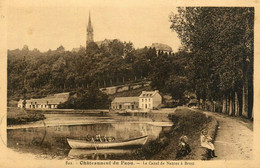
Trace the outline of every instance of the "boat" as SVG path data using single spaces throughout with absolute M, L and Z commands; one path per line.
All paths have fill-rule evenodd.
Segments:
M 67 141 L 69 145 L 72 149 L 82 149 L 89 148 L 87 149 L 109 148 L 119 148 L 133 146 L 139 146 L 143 145 L 147 142 L 148 136 L 148 135 L 140 137 L 139 137 L 122 141 L 118 142 L 98 142 L 82 140 L 73 139 L 67 138 Z

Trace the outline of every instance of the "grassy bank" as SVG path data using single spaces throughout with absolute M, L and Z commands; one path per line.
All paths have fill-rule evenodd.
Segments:
M 207 128 L 210 135 L 214 136 L 216 133 L 217 123 L 216 118 L 208 117 L 204 114 L 200 112 L 191 110 L 187 108 L 176 109 L 175 113 L 168 116 L 174 123 L 173 127 L 168 131 L 162 131 L 157 139 L 149 142 L 141 148 L 136 151 L 129 156 L 123 158 L 128 158 L 131 160 L 143 160 L 147 159 L 152 160 L 175 160 L 177 152 L 177 148 L 179 143 L 179 139 L 182 135 L 186 135 L 189 139 L 189 144 L 191 149 L 191 153 L 185 157 L 180 159 L 187 160 L 204 160 L 208 158 L 207 150 L 200 147 L 200 134 L 202 129 Z M 119 157 L 114 159 L 120 159 Z
M 37 121 L 40 120 L 45 119 L 43 112 L 35 111 L 26 111 L 22 109 L 13 107 L 9 107 L 7 110 L 7 125 L 12 125 L 23 124 L 29 122 Z

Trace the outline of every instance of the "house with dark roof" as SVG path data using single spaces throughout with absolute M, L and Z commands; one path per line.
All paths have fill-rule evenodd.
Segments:
M 171 54 L 172 53 L 172 49 L 169 45 L 160 43 L 152 43 L 152 45 L 148 47 L 151 48 L 155 48 L 156 50 L 157 55 L 161 54 L 159 53 L 164 53 Z

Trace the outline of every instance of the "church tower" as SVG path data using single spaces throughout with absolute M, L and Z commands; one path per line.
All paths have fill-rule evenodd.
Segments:
M 93 28 L 91 24 L 91 16 L 89 11 L 89 20 L 87 28 L 87 37 L 86 46 L 91 42 L 95 41 L 94 40 Z

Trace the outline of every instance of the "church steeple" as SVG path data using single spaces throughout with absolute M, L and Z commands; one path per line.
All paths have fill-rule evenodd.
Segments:
M 94 41 L 93 37 L 94 37 L 92 24 L 91 23 L 91 15 L 89 11 L 89 19 L 87 29 L 87 38 L 86 45 L 89 45 L 87 44 Z

